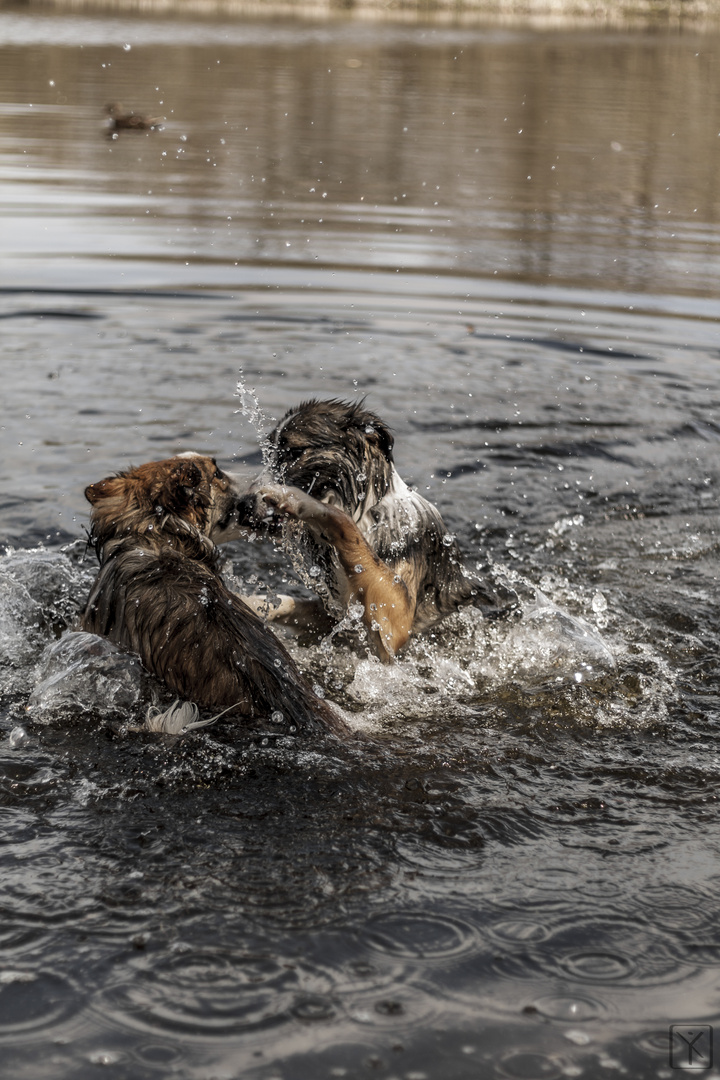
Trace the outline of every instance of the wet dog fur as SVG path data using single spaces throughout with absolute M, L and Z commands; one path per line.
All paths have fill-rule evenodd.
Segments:
M 142 465 L 90 485 L 84 493 L 91 504 L 91 538 L 101 565 L 82 619 L 82 629 L 106 637 L 140 656 L 144 667 L 163 681 L 176 695 L 211 709 L 234 706 L 233 712 L 245 716 L 267 716 L 277 711 L 302 731 L 343 731 L 345 726 L 328 704 L 316 696 L 283 646 L 262 620 L 225 586 L 219 572 L 217 543 L 238 537 L 237 506 L 243 489 L 209 457 L 191 454 Z
M 504 617 L 516 608 L 514 591 L 494 581 L 492 587 L 466 569 L 456 539 L 450 535 L 437 508 L 404 483 L 393 464 L 393 435 L 384 421 L 363 404 L 335 400 L 311 400 L 289 410 L 268 438 L 268 455 L 275 484 L 258 481 L 242 503 L 240 523 L 271 533 L 280 514 L 304 522 L 313 561 L 323 569 L 334 614 L 341 614 L 352 603 L 362 603 L 363 618 L 376 654 L 386 661 L 399 652 L 412 635 L 424 631 L 463 606 L 473 604 L 490 617 Z M 293 620 L 296 605 L 286 597 L 271 617 Z

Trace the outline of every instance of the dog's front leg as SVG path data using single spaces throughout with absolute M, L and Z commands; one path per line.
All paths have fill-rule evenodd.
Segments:
M 363 606 L 363 617 L 380 660 L 389 661 L 405 645 L 409 637 L 414 617 L 416 600 L 400 577 L 374 554 L 354 522 L 344 511 L 321 502 L 297 488 L 277 486 L 264 486 L 256 493 L 278 511 L 306 523 L 313 532 L 332 546 L 337 553 L 346 576 L 350 600 L 359 601 Z

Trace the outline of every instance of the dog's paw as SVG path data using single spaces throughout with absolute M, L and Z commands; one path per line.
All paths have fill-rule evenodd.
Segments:
M 324 506 L 315 499 L 308 495 L 298 488 L 281 486 L 273 486 L 267 485 L 257 490 L 257 495 L 270 507 L 276 512 L 304 521 L 311 521 L 323 516 Z

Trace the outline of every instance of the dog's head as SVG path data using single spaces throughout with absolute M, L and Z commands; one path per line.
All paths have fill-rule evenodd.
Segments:
M 92 505 L 91 517 L 94 538 L 101 544 L 112 537 L 135 533 L 192 531 L 206 538 L 214 544 L 221 543 L 241 535 L 237 514 L 240 499 L 247 489 L 247 483 L 219 468 L 213 458 L 189 452 L 163 461 L 146 463 L 95 483 L 86 488 L 85 496 Z
M 375 505 L 387 492 L 392 472 L 394 438 L 390 430 L 377 415 L 365 408 L 363 402 L 349 403 L 336 399 L 307 401 L 289 410 L 267 439 L 269 464 L 274 480 L 302 489 L 321 501 L 341 508 L 357 521 L 369 506 Z M 266 508 L 254 506 L 251 497 L 245 500 L 241 518 L 257 527 Z

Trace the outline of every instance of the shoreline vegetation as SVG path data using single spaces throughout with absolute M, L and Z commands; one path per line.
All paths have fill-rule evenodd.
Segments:
M 206 17 L 294 18 L 300 20 L 350 19 L 359 21 L 378 20 L 411 23 L 526 25 L 532 27 L 559 27 L 571 25 L 644 26 L 686 26 L 693 29 L 720 26 L 720 0 L 28 0 L 6 4 L 0 0 L 0 11 L 8 10 L 128 14 Z

